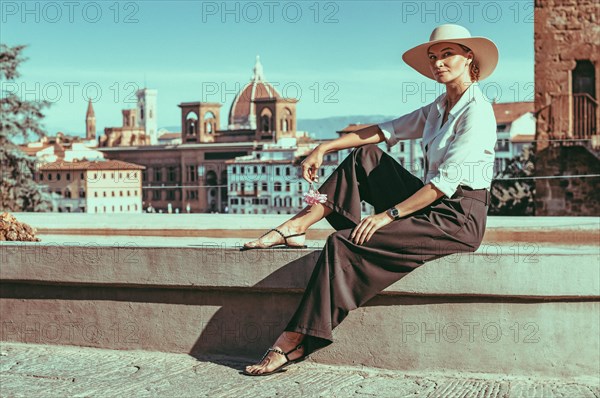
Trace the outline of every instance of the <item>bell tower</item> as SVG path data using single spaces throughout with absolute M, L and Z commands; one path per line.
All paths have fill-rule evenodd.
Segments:
M 88 106 L 86 116 L 86 140 L 96 140 L 96 122 L 95 113 L 92 105 L 91 98 L 88 101 Z
M 145 130 L 146 136 L 150 138 L 150 144 L 155 146 L 158 142 L 157 113 L 157 90 L 144 88 L 136 91 L 137 101 L 137 109 L 138 121 L 137 125 Z
M 215 135 L 220 126 L 220 107 L 223 105 L 219 103 L 199 102 L 188 102 L 177 105 L 181 108 L 181 133 L 182 143 L 204 143 L 215 142 Z
M 256 113 L 256 132 L 255 136 L 257 141 L 268 139 L 273 140 L 276 142 L 281 138 L 288 137 L 296 138 L 296 107 L 297 99 L 289 98 L 262 98 L 254 100 Z

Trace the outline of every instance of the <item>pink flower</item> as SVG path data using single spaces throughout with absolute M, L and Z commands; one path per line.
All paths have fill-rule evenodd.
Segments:
M 327 199 L 327 195 L 325 194 L 321 194 L 317 191 L 319 190 L 314 189 L 312 182 L 311 184 L 308 192 L 303 194 L 305 202 L 310 205 L 318 203 L 325 203 Z

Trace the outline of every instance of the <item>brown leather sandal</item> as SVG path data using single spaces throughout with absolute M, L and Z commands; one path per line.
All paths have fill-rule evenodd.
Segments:
M 244 246 L 240 248 L 240 251 L 259 249 L 284 248 L 299 249 L 304 249 L 308 247 L 307 245 L 292 245 L 288 244 L 287 239 L 291 237 L 300 236 L 305 235 L 305 233 L 295 234 L 285 236 L 282 232 L 275 228 L 268 231 L 260 237 L 258 239 L 263 237 L 272 231 L 277 231 L 284 239 L 284 244 L 278 243 L 264 247 L 252 247 Z
M 275 369 L 269 372 L 258 373 L 254 373 L 248 372 L 244 369 L 243 374 L 251 376 L 264 376 L 276 373 L 282 372 L 286 366 L 303 361 L 309 356 L 305 355 L 291 361 L 287 355 L 301 348 L 304 345 L 300 344 L 294 348 L 286 353 L 278 349 L 272 347 L 267 350 L 259 362 L 259 363 L 263 361 L 271 350 L 285 356 L 286 362 Z

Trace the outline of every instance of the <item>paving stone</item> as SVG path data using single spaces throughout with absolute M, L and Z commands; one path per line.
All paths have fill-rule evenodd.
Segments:
M 224 398 L 229 397 L 311 397 L 344 398 L 348 397 L 431 398 L 588 398 L 599 397 L 600 378 L 581 378 L 577 380 L 548 379 L 536 377 L 493 375 L 483 374 L 479 377 L 462 374 L 411 374 L 404 372 L 372 368 L 322 365 L 309 361 L 288 367 L 286 371 L 273 376 L 259 377 L 243 376 L 240 371 L 250 362 L 226 358 L 204 358 L 200 360 L 189 355 L 141 351 L 121 351 L 82 347 L 42 345 L 0 342 L 0 397 L 144 397 L 171 396 L 179 398 L 194 397 Z

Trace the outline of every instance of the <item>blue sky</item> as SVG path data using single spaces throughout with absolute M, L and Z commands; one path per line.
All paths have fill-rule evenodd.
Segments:
M 487 36 L 496 42 L 500 52 L 500 61 L 495 73 L 481 84 L 485 94 L 502 102 L 533 100 L 533 1 L 527 1 L 322 1 L 258 2 L 214 1 L 76 1 L 70 6 L 62 2 L 2 1 L 1 6 L 1 41 L 9 45 L 26 44 L 25 56 L 30 59 L 21 66 L 22 78 L 15 84 L 2 82 L 3 86 L 29 99 L 47 99 L 53 103 L 44 122 L 49 132 L 84 133 L 87 95 L 93 98 L 98 130 L 121 125 L 121 109 L 134 107 L 134 88 L 146 86 L 158 90 L 158 126 L 179 125 L 180 115 L 177 103 L 189 101 L 222 102 L 221 125 L 225 128 L 228 111 L 236 90 L 249 81 L 256 55 L 260 55 L 266 78 L 284 95 L 298 99 L 297 118 L 314 118 L 365 114 L 400 115 L 433 100 L 444 87 L 419 75 L 401 60 L 404 51 L 427 40 L 434 27 L 443 23 L 458 23 L 468 28 L 474 36 Z

